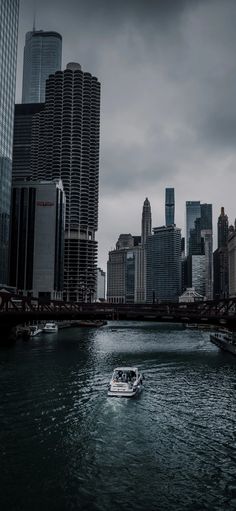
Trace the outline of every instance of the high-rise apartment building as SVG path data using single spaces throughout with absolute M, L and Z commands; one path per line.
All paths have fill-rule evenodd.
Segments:
M 14 126 L 13 149 L 12 174 L 13 180 L 23 180 L 31 178 L 31 152 L 32 132 L 34 115 L 35 115 L 44 109 L 44 103 L 29 103 L 27 104 L 16 104 L 15 107 Z
M 153 235 L 148 238 L 147 243 L 147 301 L 150 302 L 161 300 L 162 301 L 176 301 L 181 293 L 181 230 L 173 226 L 153 228 Z
M 39 31 L 34 30 L 26 33 L 24 52 L 23 80 L 22 97 L 22 103 L 41 103 L 45 101 L 45 91 L 46 81 L 50 74 L 52 74 L 61 69 L 62 43 L 62 36 L 56 32 L 39 30 Z
M 12 164 L 13 121 L 14 119 L 15 87 L 17 58 L 17 42 L 18 28 L 19 0 L 1 0 L 0 5 L 0 284 L 6 284 L 8 279 L 9 234 L 10 209 L 11 191 Z
M 165 220 L 166 226 L 174 225 L 175 221 L 175 199 L 174 188 L 166 188 L 165 193 Z
M 65 226 L 65 197 L 61 181 L 47 182 L 20 181 L 13 184 L 12 197 L 10 267 L 10 285 L 16 287 L 18 291 L 24 294 L 29 293 L 33 296 L 46 299 L 62 299 L 63 285 L 64 230 Z
M 83 72 L 79 64 L 75 63 L 69 63 L 65 71 L 59 71 L 49 77 L 46 83 L 45 109 L 34 117 L 32 139 L 32 175 L 35 180 L 47 180 L 62 179 L 64 189 L 66 196 L 65 266 L 64 288 L 66 300 L 80 301 L 84 295 L 95 295 L 96 287 L 97 257 L 97 242 L 94 237 L 98 226 L 98 197 L 99 163 L 100 111 L 100 84 L 96 78 L 87 72 Z

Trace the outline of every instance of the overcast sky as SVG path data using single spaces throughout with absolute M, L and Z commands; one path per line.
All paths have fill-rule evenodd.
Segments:
M 140 234 L 142 206 L 146 196 L 151 202 L 153 226 L 164 225 L 164 202 L 165 186 L 175 186 L 176 202 L 176 224 L 185 231 L 185 200 L 197 200 L 213 203 L 214 221 L 215 227 L 220 209 L 223 204 L 232 224 L 236 215 L 235 187 L 236 151 L 236 0 L 37 0 L 21 0 L 18 62 L 17 101 L 21 102 L 21 91 L 24 39 L 26 31 L 31 30 L 33 25 L 34 2 L 37 6 L 36 29 L 57 30 L 63 36 L 63 69 L 69 61 L 78 61 L 84 70 L 96 75 L 102 84 L 101 112 L 100 205 L 98 238 L 99 242 L 99 264 L 106 270 L 107 253 L 115 244 L 120 233 Z

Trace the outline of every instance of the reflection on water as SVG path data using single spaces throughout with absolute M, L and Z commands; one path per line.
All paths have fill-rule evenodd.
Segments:
M 58 333 L 34 338 L 28 343 L 18 342 L 13 349 L 0 351 L 1 406 L 0 417 L 2 427 L 0 435 L 1 465 L 1 510 L 115 510 L 151 510 L 164 511 L 236 509 L 235 379 L 236 359 L 232 355 L 220 352 L 209 341 L 209 333 L 183 329 L 179 326 L 141 323 L 114 322 L 101 329 L 77 329 L 63 330 Z M 145 373 L 144 390 L 136 400 L 107 398 L 107 387 L 113 368 L 119 365 L 137 365 Z

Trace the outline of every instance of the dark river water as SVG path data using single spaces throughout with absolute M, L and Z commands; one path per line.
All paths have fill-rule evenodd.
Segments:
M 209 340 L 209 332 L 184 329 L 180 326 L 140 323 L 113 322 L 100 329 L 70 329 L 37 337 L 28 342 L 18 341 L 14 347 L 0 350 L 0 428 L 0 510 L 45 511 L 81 510 L 132 511 L 236 510 L 236 357 L 219 351 Z M 113 368 L 119 365 L 137 365 L 145 374 L 144 389 L 138 398 L 131 400 L 107 397 L 107 387 Z

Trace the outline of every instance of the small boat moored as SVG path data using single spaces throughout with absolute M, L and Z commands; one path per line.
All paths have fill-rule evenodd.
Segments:
M 222 350 L 227 351 L 235 355 L 236 355 L 236 334 L 233 332 L 219 332 L 210 335 L 210 341 Z
M 42 332 L 43 331 L 45 333 L 56 333 L 58 330 L 58 325 L 54 322 L 47 322 L 43 328 Z
M 118 367 L 114 369 L 112 377 L 109 384 L 108 396 L 113 397 L 133 397 L 137 395 L 141 390 L 142 386 L 143 376 L 138 370 L 138 368 L 134 367 Z
M 42 328 L 41 330 L 37 325 L 30 325 L 29 327 L 30 333 L 30 337 L 33 337 L 41 333 L 42 332 Z

